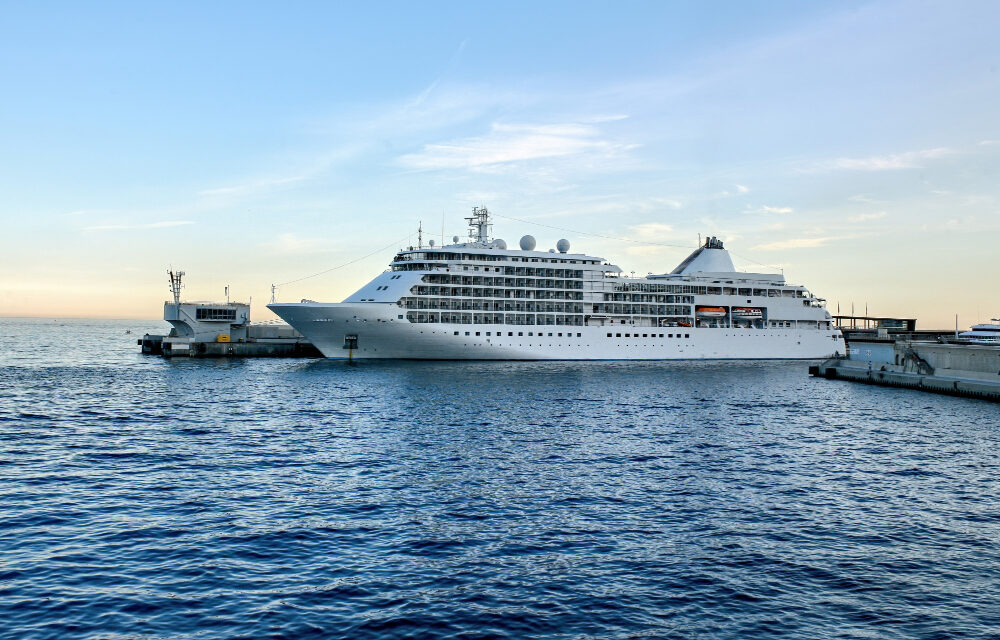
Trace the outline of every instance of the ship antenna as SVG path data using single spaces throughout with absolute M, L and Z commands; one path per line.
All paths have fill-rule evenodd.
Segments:
M 418 249 L 422 249 L 422 221 L 418 221 Z
M 488 209 L 485 206 L 481 207 L 473 207 L 473 215 L 466 218 L 470 228 L 469 237 L 471 242 L 485 245 L 489 243 L 490 229 L 491 225 Z
M 170 285 L 170 289 L 173 295 L 174 305 L 180 305 L 180 292 L 183 287 L 182 283 L 182 279 L 185 274 L 184 270 L 175 272 L 172 270 L 168 270 L 168 273 Z
M 276 302 L 276 285 L 272 283 L 271 288 L 271 304 L 277 303 Z

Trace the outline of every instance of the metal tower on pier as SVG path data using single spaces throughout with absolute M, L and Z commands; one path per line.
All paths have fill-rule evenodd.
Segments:
M 168 270 L 168 273 L 170 285 L 170 290 L 173 296 L 174 304 L 179 306 L 180 302 L 180 292 L 183 287 L 182 283 L 182 279 L 186 272 L 180 271 L 175 272 L 172 270 Z

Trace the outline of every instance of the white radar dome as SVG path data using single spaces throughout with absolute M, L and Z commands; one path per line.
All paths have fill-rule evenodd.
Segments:
M 565 239 L 560 239 L 557 243 L 556 247 L 560 253 L 567 253 L 570 247 L 569 241 Z
M 435 245 L 435 241 L 432 239 L 429 240 L 429 245 L 430 247 L 434 247 Z
M 497 239 L 493 241 L 493 246 L 498 249 L 502 250 L 506 250 L 507 246 L 506 242 L 502 239 Z
M 548 252 L 550 253 L 554 253 L 556 252 L 555 249 L 549 249 Z
M 453 243 L 458 243 L 459 239 L 460 238 L 456 235 L 457 236 L 453 236 Z
M 536 241 L 534 237 L 530 235 L 524 235 L 520 240 L 519 244 L 521 249 L 525 251 L 531 251 L 535 249 L 536 245 Z

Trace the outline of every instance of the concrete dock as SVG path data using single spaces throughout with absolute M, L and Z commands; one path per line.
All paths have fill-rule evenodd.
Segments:
M 319 358 L 323 357 L 317 348 L 288 325 L 251 325 L 246 326 L 247 336 L 238 338 L 234 341 L 228 340 L 200 340 L 168 335 L 145 334 L 138 342 L 144 354 L 171 357 L 288 357 Z
M 323 356 L 319 350 L 289 325 L 282 323 L 250 323 L 250 303 L 232 302 L 228 299 L 224 302 L 181 302 L 180 295 L 184 272 L 168 271 L 173 300 L 164 302 L 163 319 L 173 326 L 168 334 L 145 334 L 138 342 L 144 354 L 168 357 L 303 357 L 318 358 Z
M 852 341 L 849 346 L 849 356 L 830 359 L 808 369 L 811 375 L 828 379 L 836 379 L 885 386 L 899 387 L 1000 402 L 1000 345 L 939 342 L 928 342 L 872 338 Z

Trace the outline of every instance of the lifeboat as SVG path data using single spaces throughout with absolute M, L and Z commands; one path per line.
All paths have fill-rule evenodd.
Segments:
M 753 319 L 761 319 L 763 316 L 763 312 L 761 308 L 743 307 L 732 307 L 732 314 L 734 318 Z
M 722 307 L 717 307 L 705 306 L 696 308 L 696 316 L 700 318 L 722 318 L 726 316 L 726 310 Z

